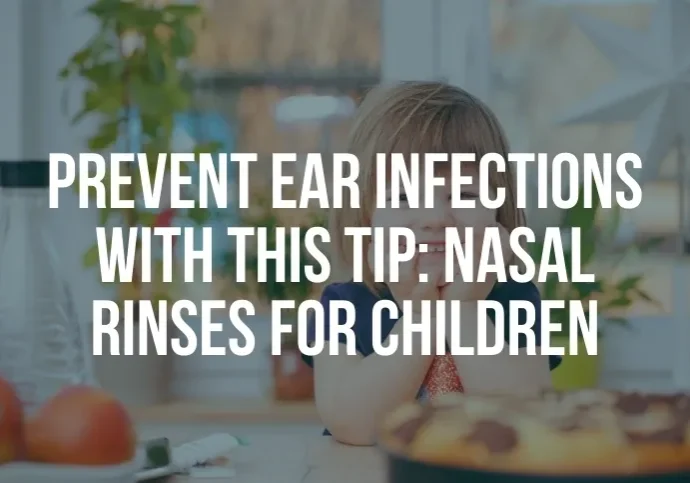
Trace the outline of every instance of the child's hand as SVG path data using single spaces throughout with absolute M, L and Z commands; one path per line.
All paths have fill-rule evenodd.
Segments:
M 492 272 L 487 273 L 484 282 L 463 282 L 459 266 L 453 282 L 442 287 L 441 293 L 443 300 L 477 301 L 485 299 L 493 288 L 496 282 L 496 274 Z M 512 252 L 510 246 L 508 231 L 501 225 L 496 224 L 485 227 L 475 229 L 474 234 L 473 246 L 474 256 L 474 275 L 476 279 L 482 254 L 482 248 L 484 244 L 485 229 L 491 227 L 498 227 L 500 234 L 503 263 L 507 262 Z M 494 262 L 495 257 L 491 254 L 488 262 Z
M 419 254 L 416 254 L 410 261 L 400 264 L 398 278 L 398 282 L 390 282 L 389 264 L 385 262 L 385 277 L 387 285 L 396 302 L 401 305 L 404 300 L 410 300 L 414 302 L 413 309 L 416 313 L 421 310 L 421 306 L 420 301 L 425 300 L 435 301 L 441 299 L 441 287 L 443 279 L 443 270 L 440 268 L 427 274 L 427 281 L 420 281 L 419 262 Z M 372 270 L 375 265 L 373 244 L 370 244 L 368 252 L 368 263 Z

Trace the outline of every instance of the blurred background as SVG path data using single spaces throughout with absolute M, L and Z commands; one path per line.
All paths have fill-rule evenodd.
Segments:
M 688 117 L 668 107 L 690 105 L 687 57 L 681 58 L 684 47 L 660 43 L 664 34 L 687 45 L 690 8 L 667 15 L 685 0 L 673 0 L 674 8 L 663 2 L 621 0 L 201 0 L 177 2 L 201 7 L 206 17 L 205 26 L 194 20 L 182 34 L 193 41 L 192 55 L 175 65 L 175 73 L 183 73 L 190 102 L 174 114 L 174 130 L 168 144 L 180 152 L 210 141 L 220 152 L 258 152 L 261 158 L 251 177 L 252 210 L 208 210 L 199 222 L 221 227 L 233 224 L 308 226 L 324 222 L 323 213 L 273 211 L 259 200 L 266 190 L 271 152 L 330 153 L 341 150 L 354 109 L 368 89 L 379 82 L 418 79 L 441 79 L 460 86 L 481 97 L 495 110 L 506 129 L 514 151 L 595 153 L 637 151 L 651 173 L 645 178 L 643 206 L 624 214 L 579 208 L 568 214 L 555 209 L 529 210 L 529 224 L 538 232 L 547 226 L 576 224 L 598 235 L 588 267 L 599 275 L 598 288 L 545 286 L 545 298 L 565 293 L 564 298 L 602 297 L 600 356 L 572 361 L 561 384 L 667 391 L 690 387 L 690 372 L 686 237 L 682 237 L 687 211 L 683 147 L 687 145 Z M 251 357 L 150 356 L 97 358 L 96 370 L 102 383 L 136 406 L 192 412 L 217 411 L 299 422 L 316 422 L 311 396 L 311 374 L 294 353 L 294 342 L 285 340 L 285 357 L 270 357 L 270 321 L 264 309 L 271 298 L 306 298 L 320 290 L 307 284 L 277 284 L 261 287 L 234 284 L 231 251 L 220 229 L 215 247 L 218 263 L 214 283 L 180 287 L 177 298 L 250 298 L 258 302 L 261 313 L 252 322 L 259 346 Z M 46 159 L 50 152 L 78 153 L 89 150 L 98 122 L 71 123 L 71 116 L 80 110 L 85 89 L 125 82 L 115 74 L 90 79 L 77 74 L 60 81 L 57 72 L 103 28 L 82 10 L 101 2 L 82 0 L 5 0 L 0 18 L 0 60 L 5 68 L 0 80 L 0 160 Z M 100 213 L 78 209 L 76 196 L 65 192 L 60 208 L 46 220 L 53 232 L 65 277 L 73 287 L 79 323 L 90 324 L 92 300 L 117 298 L 117 288 L 102 285 L 84 256 L 93 244 Z M 129 120 L 128 142 L 136 142 L 143 124 Z M 169 116 L 169 109 L 152 107 L 146 115 Z M 641 93 L 652 72 L 659 83 Z M 678 61 L 668 69 L 654 62 Z M 115 142 L 98 147 L 114 150 Z

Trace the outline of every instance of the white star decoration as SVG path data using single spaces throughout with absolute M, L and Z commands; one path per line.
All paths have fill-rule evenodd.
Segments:
M 605 86 L 588 100 L 579 105 L 561 119 L 559 123 L 637 121 L 635 136 L 635 151 L 643 160 L 642 182 L 658 178 L 661 164 L 674 146 L 681 142 L 690 142 L 690 3 L 685 0 L 659 0 L 653 12 L 649 31 L 643 32 L 629 29 L 596 18 L 579 16 L 574 20 L 598 48 L 618 69 L 618 81 Z

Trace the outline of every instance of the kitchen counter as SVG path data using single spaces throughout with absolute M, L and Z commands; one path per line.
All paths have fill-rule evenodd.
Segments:
M 136 421 L 151 423 L 202 423 L 211 422 L 226 423 L 259 424 L 287 423 L 298 424 L 319 424 L 319 418 L 313 401 L 281 402 L 266 399 L 254 400 L 256 399 L 242 400 L 235 399 L 227 401 L 190 401 L 172 402 L 144 408 L 132 408 L 131 413 Z
M 170 479 L 170 483 L 194 483 L 208 481 L 225 481 L 234 483 L 385 483 L 385 459 L 376 447 L 355 447 L 338 444 L 329 437 L 323 436 L 311 430 L 303 434 L 276 428 L 272 431 L 265 430 L 253 432 L 249 426 L 240 430 L 238 426 L 211 424 L 156 424 L 142 423 L 139 430 L 143 438 L 167 436 L 174 445 L 220 431 L 238 435 L 248 442 L 247 446 L 238 447 L 231 452 L 229 466 L 235 470 L 236 474 L 233 478 L 220 478 L 196 477 L 180 475 Z
M 373 447 L 354 447 L 340 444 L 321 434 L 323 429 L 313 402 L 278 402 L 267 400 L 197 402 L 178 402 L 131 410 L 141 439 L 167 437 L 174 446 L 223 431 L 238 437 L 249 444 L 234 449 L 229 456 L 229 465 L 237 474 L 231 478 L 204 478 L 179 475 L 170 479 L 170 483 L 192 483 L 208 481 L 223 481 L 234 483 L 385 483 L 385 469 L 384 460 L 378 449 Z

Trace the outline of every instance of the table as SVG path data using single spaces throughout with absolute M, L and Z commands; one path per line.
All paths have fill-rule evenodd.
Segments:
M 247 440 L 250 445 L 237 448 L 230 454 L 231 464 L 238 474 L 231 479 L 194 478 L 180 475 L 170 478 L 170 483 L 196 483 L 219 481 L 233 483 L 385 483 L 385 460 L 377 447 L 357 447 L 342 445 L 308 427 L 301 431 L 292 427 L 248 425 L 191 422 L 176 424 L 164 423 L 140 424 L 140 435 L 145 438 L 167 436 L 174 445 L 216 432 L 227 432 Z
M 147 423 L 192 423 L 217 422 L 221 424 L 240 423 L 272 424 L 279 423 L 306 424 L 320 425 L 320 419 L 313 401 L 280 402 L 268 399 L 234 399 L 230 400 L 198 401 L 179 401 L 164 403 L 159 405 L 137 408 L 131 408 L 130 412 L 136 421 Z

